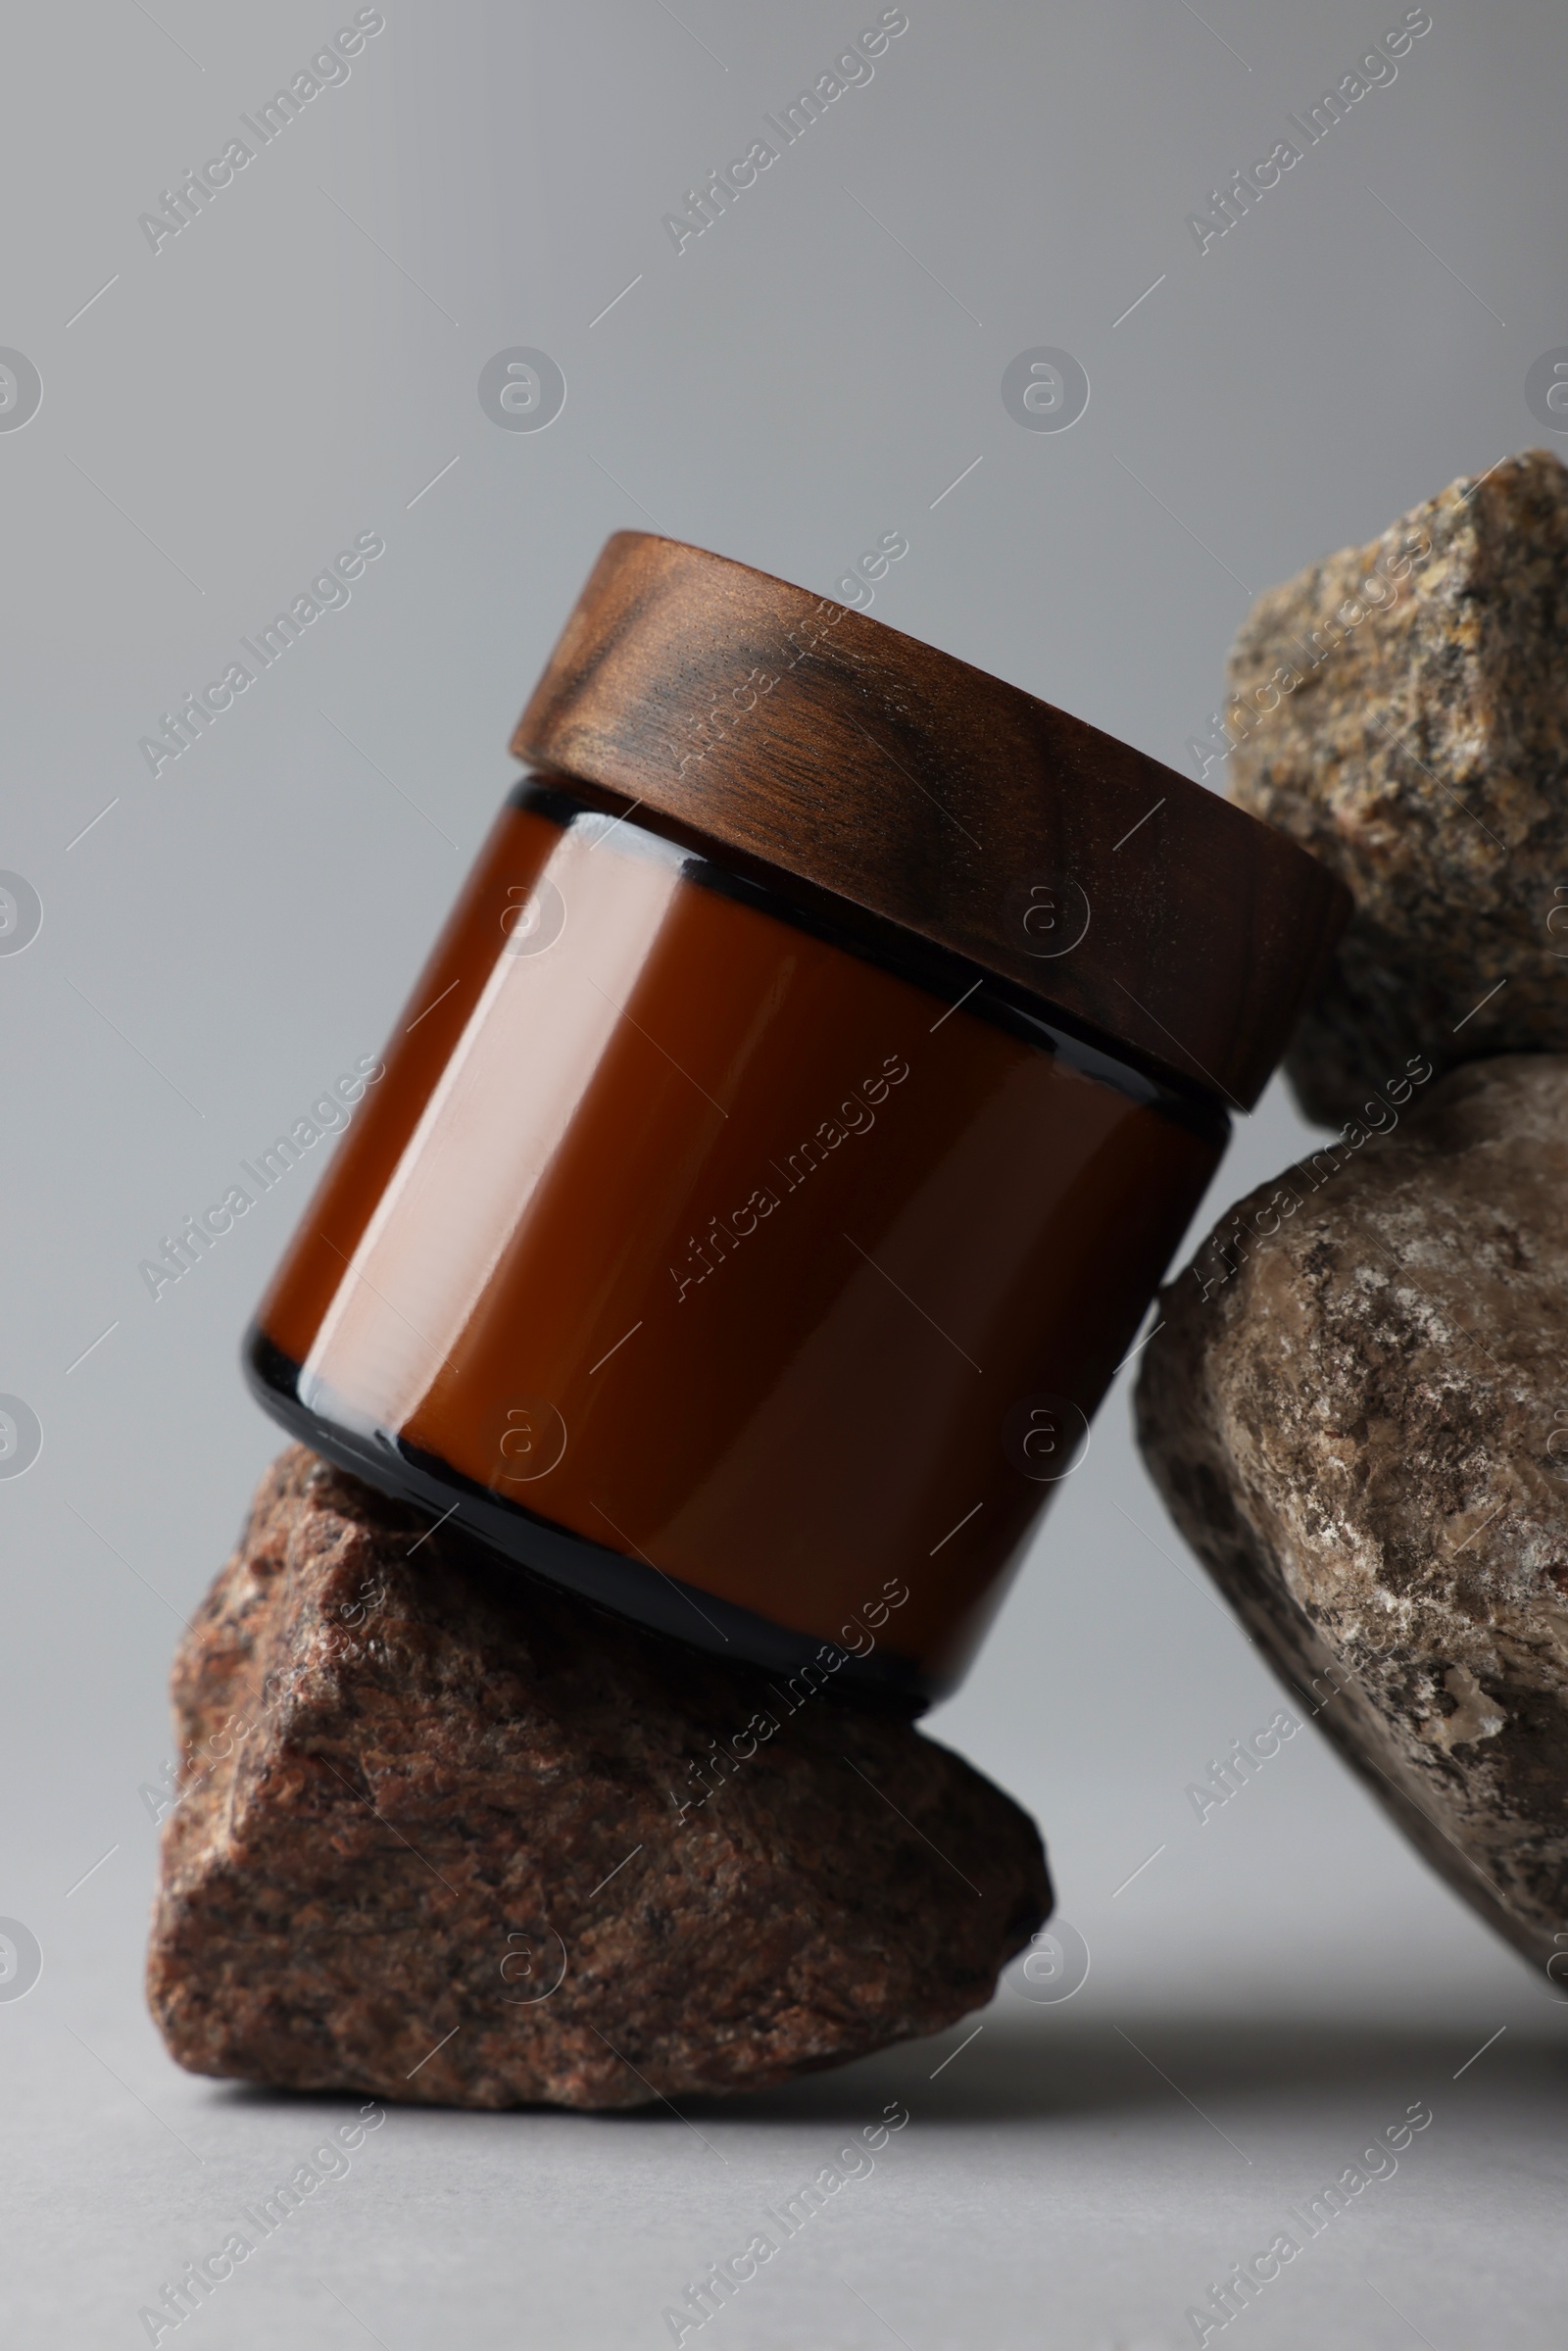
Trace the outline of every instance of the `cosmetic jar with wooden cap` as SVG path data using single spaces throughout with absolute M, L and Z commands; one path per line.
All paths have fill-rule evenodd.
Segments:
M 918 1706 L 953 1687 L 1054 1487 L 1082 1460 L 1092 1419 L 1226 1145 L 1229 1109 L 1255 1102 L 1348 910 L 1340 885 L 1286 837 L 1073 717 L 863 615 L 711 554 L 643 533 L 610 540 L 518 727 L 512 749 L 531 771 L 511 795 L 393 1033 L 384 1067 L 313 1199 L 246 1345 L 247 1373 L 263 1404 L 308 1445 L 532 1570 L 667 1635 L 796 1683 Z

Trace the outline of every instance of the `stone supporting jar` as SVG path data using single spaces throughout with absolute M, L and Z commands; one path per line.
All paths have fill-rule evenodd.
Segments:
M 1225 1148 L 1230 1112 L 1256 1100 L 1348 907 L 1339 884 L 1284 836 L 1074 718 L 857 612 L 689 546 L 628 532 L 608 543 L 513 742 L 532 772 L 511 795 L 397 1026 L 378 1082 L 315 1197 L 246 1343 L 247 1373 L 262 1403 L 308 1445 L 534 1571 L 662 1632 L 756 1667 L 918 1706 L 954 1685 L 1056 1483 L 1081 1460 L 1093 1416 Z

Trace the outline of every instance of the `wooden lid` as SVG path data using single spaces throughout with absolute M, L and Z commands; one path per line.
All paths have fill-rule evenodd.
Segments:
M 588 786 L 723 857 L 931 941 L 1240 1108 L 1255 1102 L 1283 1050 L 1350 904 L 1338 880 L 1285 836 L 1174 771 L 1039 700 L 860 613 L 739 563 L 649 533 L 619 532 L 609 540 L 511 742 L 514 755 L 545 772 Z

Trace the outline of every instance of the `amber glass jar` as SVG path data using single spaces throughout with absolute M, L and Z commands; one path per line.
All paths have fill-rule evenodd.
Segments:
M 629 535 L 612 543 L 518 734 L 521 750 L 548 767 L 513 792 L 396 1030 L 378 1082 L 314 1199 L 246 1347 L 250 1378 L 267 1407 L 309 1444 L 525 1565 L 670 1635 L 753 1664 L 918 1704 L 953 1684 L 1054 1484 L 1081 1459 L 1091 1419 L 1225 1146 L 1231 1088 L 1085 1016 L 1086 949 L 1110 888 L 1148 893 L 1148 861 L 1102 873 L 1081 849 L 1066 871 L 1048 837 L 1002 849 L 1014 818 L 995 794 L 945 803 L 963 841 L 992 829 L 989 918 L 952 886 L 966 875 L 917 793 L 899 795 L 892 840 L 862 750 L 826 795 L 813 777 L 795 855 L 746 830 L 779 826 L 776 780 L 806 745 L 832 772 L 835 692 L 874 728 L 863 680 L 801 630 L 855 625 L 897 695 L 901 661 L 973 692 L 978 675 L 874 624 L 696 551 Z M 1215 910 L 1278 962 L 1277 1050 L 1334 918 L 1332 886 L 1301 854 L 1214 803 L 1304 903 L 1285 955 L 1250 903 Z M 1254 1019 L 1215 1025 L 1200 987 L 1189 1024 L 1242 1085 L 1262 1082 Z M 668 703 L 704 664 L 749 687 L 719 717 L 703 679 L 696 730 Z M 894 778 L 932 758 L 924 730 L 906 723 L 888 754 Z M 1105 749 L 1187 797 L 1209 796 L 1109 744 Z M 791 673 L 826 668 L 791 700 Z

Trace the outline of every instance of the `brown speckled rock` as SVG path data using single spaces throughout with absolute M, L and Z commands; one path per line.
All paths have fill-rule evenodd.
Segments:
M 180 1798 L 167 1819 L 149 1966 L 149 1999 L 172 2055 L 192 2071 L 290 2086 L 488 2107 L 538 2101 L 593 2108 L 760 2086 L 947 2026 L 990 1999 L 998 1971 L 1047 1915 L 1051 1896 L 1039 1836 L 1024 1813 L 963 1762 L 903 1722 L 737 1671 L 648 1636 L 476 1554 L 297 1446 L 264 1478 L 238 1550 L 220 1576 L 175 1661 L 173 1695 L 183 1764 Z M 758 1713 L 779 1723 L 745 1761 L 733 1760 Z M 728 1778 L 712 1762 L 714 1745 L 732 1752 Z
M 1568 1300 L 1568 1058 L 1518 1055 L 1465 1067 L 1435 1087 L 1396 1132 L 1314 1171 L 1293 1169 L 1241 1203 L 1242 1234 L 1223 1264 L 1208 1249 L 1162 1296 L 1163 1328 L 1149 1347 L 1136 1401 L 1142 1450 L 1177 1523 L 1267 1655 L 1432 1863 L 1526 1955 L 1544 1967 L 1568 1924 L 1568 1386 L 1562 1373 Z
M 1414 1054 L 1428 1054 L 1439 1071 L 1496 1053 L 1568 1050 L 1568 471 L 1549 451 L 1505 460 L 1479 481 L 1463 477 L 1367 545 L 1334 555 L 1258 599 L 1230 654 L 1228 723 L 1243 736 L 1228 759 L 1229 793 L 1240 805 L 1286 829 L 1343 878 L 1357 909 L 1286 1064 L 1306 1115 L 1337 1126 Z

